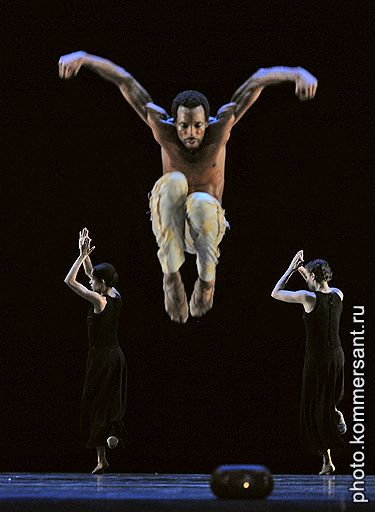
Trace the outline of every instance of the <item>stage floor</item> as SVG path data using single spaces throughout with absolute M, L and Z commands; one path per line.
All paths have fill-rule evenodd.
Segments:
M 349 489 L 352 485 L 352 476 L 348 475 L 320 476 L 316 475 L 274 475 L 274 489 L 271 495 L 263 500 L 219 500 L 211 493 L 208 474 L 128 474 L 110 473 L 95 476 L 81 473 L 0 473 L 0 510 L 9 512 L 28 511 L 26 512 L 61 511 L 116 511 L 135 511 L 139 512 L 156 511 L 226 511 L 230 512 L 255 511 L 289 511 L 320 511 L 375 510 L 375 476 L 366 477 L 366 496 L 369 500 L 368 505 L 352 503 L 353 493 Z

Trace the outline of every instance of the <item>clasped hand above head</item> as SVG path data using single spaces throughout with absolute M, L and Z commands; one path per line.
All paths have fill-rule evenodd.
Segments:
M 303 265 L 304 261 L 304 254 L 303 250 L 301 250 L 296 253 L 289 266 L 289 272 L 294 273 L 297 269 L 305 281 L 308 279 L 307 271 Z
M 87 228 L 83 228 L 83 229 L 79 234 L 79 247 L 80 255 L 84 257 L 88 256 L 95 248 L 95 246 L 91 247 L 91 238 L 89 237 L 89 233 Z
M 289 270 L 293 272 L 295 271 L 303 264 L 304 260 L 304 255 L 303 250 L 299 250 L 293 258 L 289 266 Z

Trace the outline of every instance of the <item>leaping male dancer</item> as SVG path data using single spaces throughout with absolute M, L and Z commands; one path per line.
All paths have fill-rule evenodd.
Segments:
M 264 87 L 290 81 L 295 83 L 295 93 L 300 100 L 313 99 L 317 88 L 317 79 L 302 67 L 275 67 L 260 69 L 246 80 L 234 93 L 230 102 L 219 109 L 215 117 L 210 117 L 209 103 L 203 94 L 192 90 L 180 92 L 173 101 L 170 115 L 162 108 L 154 104 L 150 95 L 129 72 L 106 59 L 80 51 L 60 57 L 59 72 L 61 78 L 69 79 L 76 75 L 82 65 L 118 86 L 125 99 L 151 129 L 154 137 L 161 147 L 163 175 L 154 185 L 150 198 L 152 226 L 159 247 L 158 256 L 162 268 L 165 309 L 173 321 L 183 323 L 187 322 L 189 311 L 193 317 L 201 317 L 212 307 L 217 263 L 219 255 L 218 247 L 223 237 L 227 224 L 221 204 L 224 186 L 224 174 L 226 147 L 232 128 L 259 97 Z M 189 305 L 179 270 L 185 259 L 184 251 L 196 254 L 198 275 Z

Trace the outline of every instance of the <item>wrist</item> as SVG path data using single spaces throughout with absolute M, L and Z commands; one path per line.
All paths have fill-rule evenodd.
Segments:
M 83 51 L 81 51 L 79 57 L 81 65 L 83 65 L 87 64 L 91 61 L 90 57 L 91 57 L 87 52 Z
M 302 67 L 298 66 L 293 68 L 292 67 L 292 71 L 295 79 L 296 80 L 300 78 L 301 78 L 302 72 L 305 70 Z

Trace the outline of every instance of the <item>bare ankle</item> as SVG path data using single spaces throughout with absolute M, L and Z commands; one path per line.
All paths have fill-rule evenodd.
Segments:
M 328 465 L 332 464 L 331 454 L 330 453 L 330 448 L 322 453 L 323 460 L 323 464 Z

